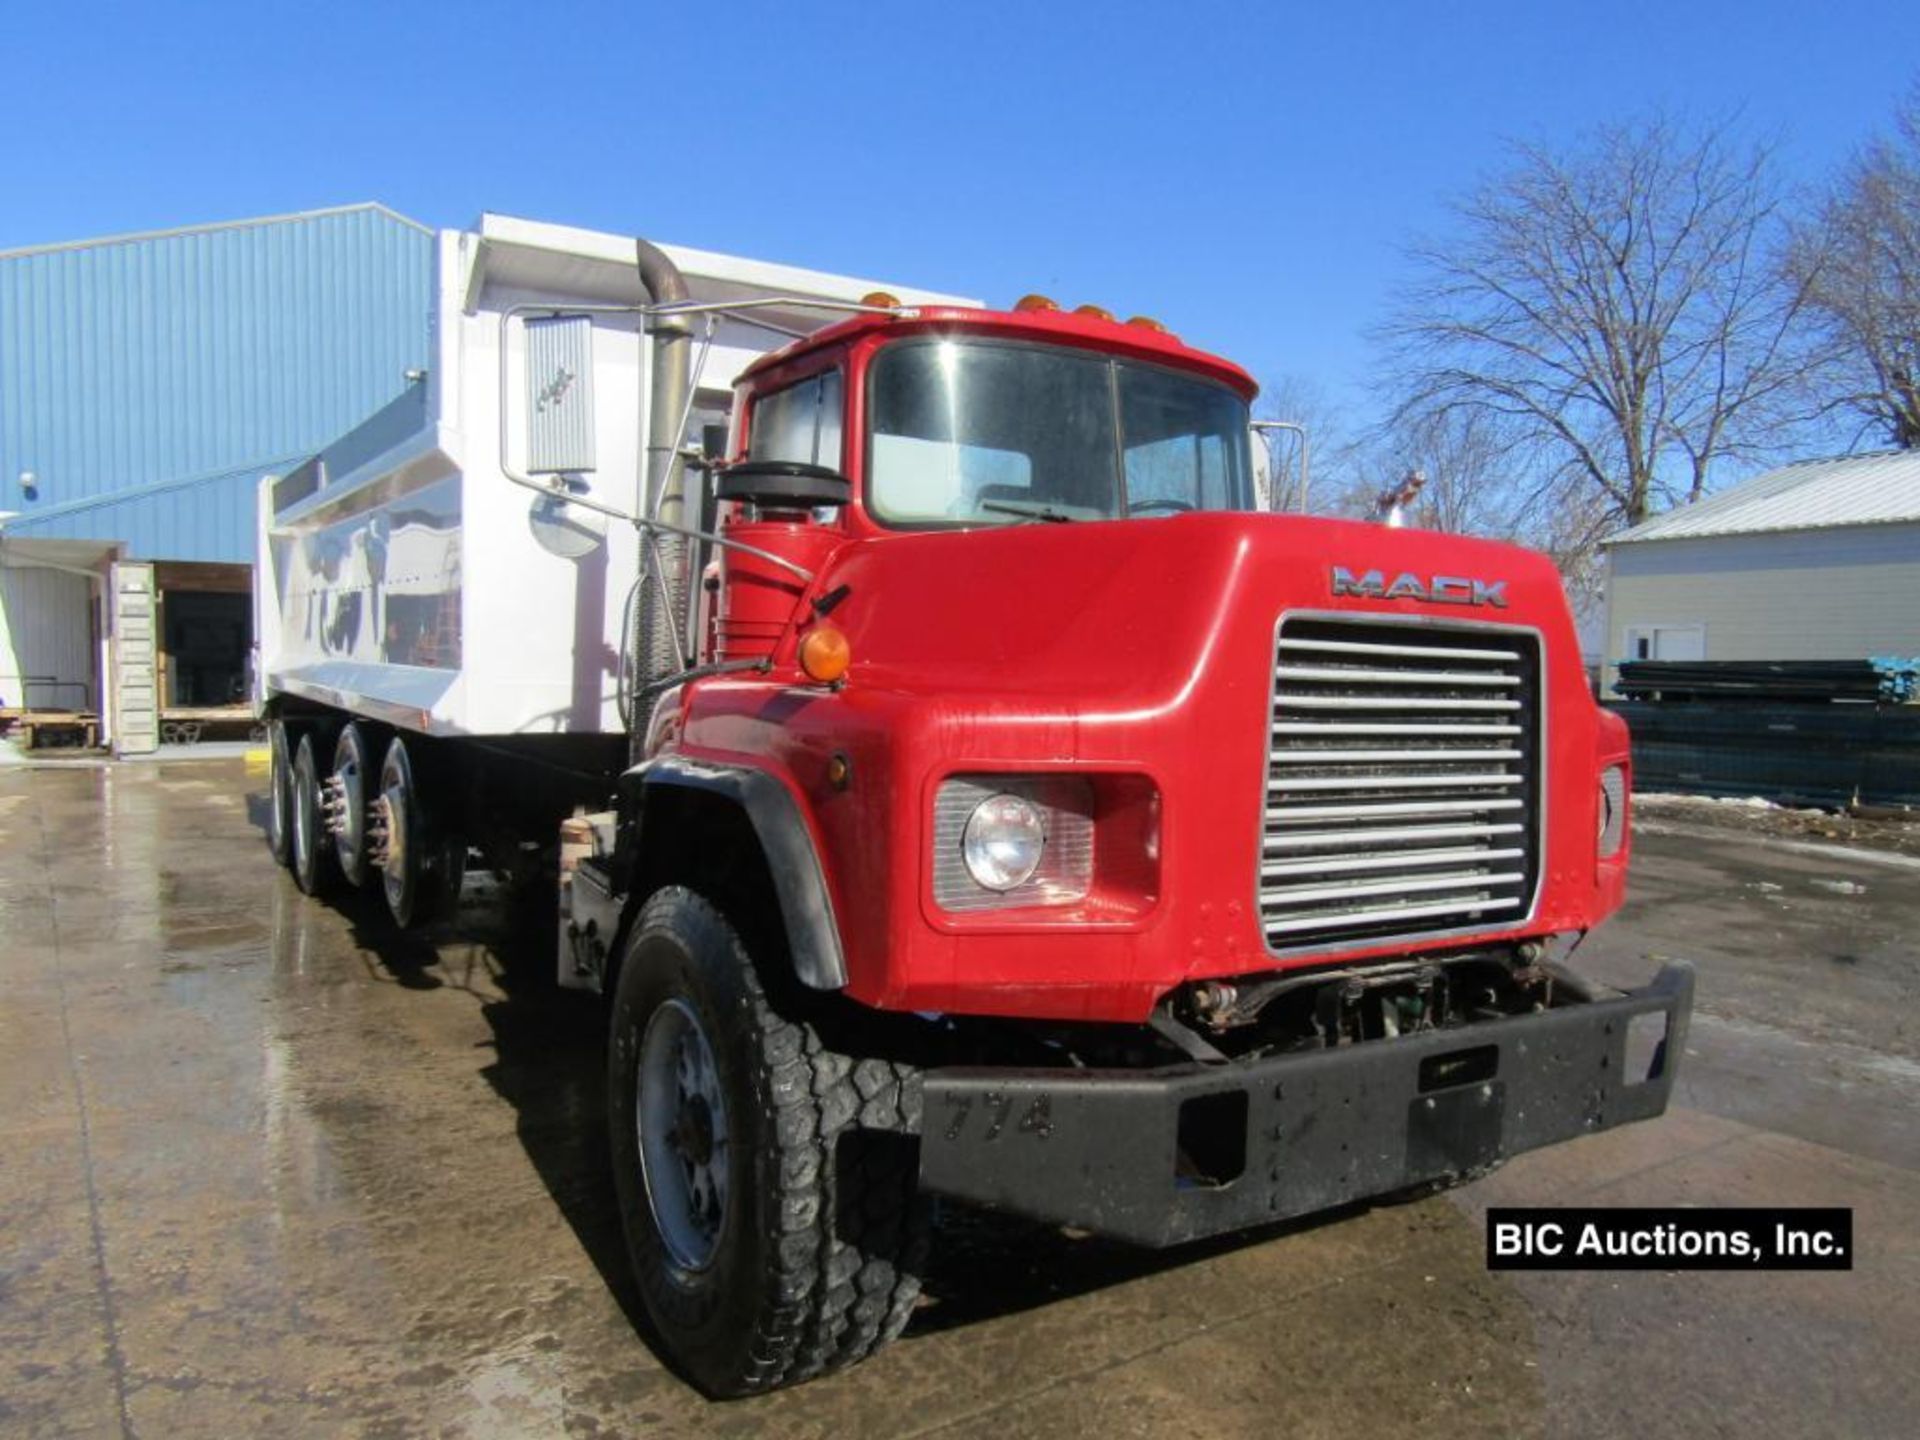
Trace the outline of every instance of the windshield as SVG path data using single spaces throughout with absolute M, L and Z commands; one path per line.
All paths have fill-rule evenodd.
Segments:
M 869 384 L 870 441 L 867 486 L 868 508 L 883 522 L 912 526 L 1162 516 L 1188 510 L 1254 509 L 1248 450 L 1248 408 L 1235 392 L 1217 384 L 1151 365 L 1058 347 L 987 341 L 942 339 L 896 342 L 875 359 Z

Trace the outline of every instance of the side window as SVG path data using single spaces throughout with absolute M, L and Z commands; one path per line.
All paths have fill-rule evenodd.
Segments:
M 843 383 L 840 371 L 832 369 L 756 399 L 752 409 L 748 455 L 750 459 L 793 461 L 840 469 L 842 461 L 842 413 Z

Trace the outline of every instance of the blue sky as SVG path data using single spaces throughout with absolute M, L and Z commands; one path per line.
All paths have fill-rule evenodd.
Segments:
M 1886 118 L 1920 72 L 1920 7 L 1911 0 L 1561 3 L 1095 4 L 661 4 L 182 4 L 138 6 L 6 3 L 7 82 L 0 94 L 0 248 L 375 199 L 433 225 L 460 225 L 485 208 L 980 295 L 1003 305 L 1029 289 L 1161 317 L 1191 341 L 1230 355 L 1260 376 L 1309 375 L 1337 396 L 1355 396 L 1368 371 L 1367 338 L 1402 272 L 1397 245 L 1411 230 L 1438 226 L 1442 201 L 1500 160 L 1502 137 L 1554 138 L 1657 106 L 1685 115 L 1725 115 L 1778 142 L 1789 176 L 1815 180 Z

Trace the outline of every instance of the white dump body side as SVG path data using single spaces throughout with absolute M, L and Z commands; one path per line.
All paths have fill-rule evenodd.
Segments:
M 604 540 L 571 557 L 537 541 L 531 521 L 540 497 L 506 478 L 501 451 L 521 471 L 528 453 L 526 306 L 536 315 L 643 303 L 631 239 L 488 215 L 473 230 L 442 232 L 438 244 L 431 368 L 401 398 L 290 474 L 262 485 L 257 598 L 261 692 L 301 695 L 419 732 L 482 736 L 578 734 L 618 732 L 618 672 L 624 615 L 638 572 L 640 542 L 632 526 L 608 519 Z M 569 477 L 600 503 L 633 512 L 642 491 L 651 341 L 634 314 L 597 313 L 591 330 L 593 470 Z M 883 287 L 908 304 L 974 304 L 962 297 L 664 246 L 681 268 L 696 301 L 737 301 L 776 296 L 850 301 Z M 732 380 L 755 357 L 786 342 L 790 335 L 727 317 L 708 335 L 697 323 L 693 350 L 706 355 L 696 379 L 694 424 L 726 414 Z M 756 313 L 789 331 L 811 329 L 835 316 L 798 306 Z

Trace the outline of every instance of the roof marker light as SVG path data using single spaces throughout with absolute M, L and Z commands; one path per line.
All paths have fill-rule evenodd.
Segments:
M 1151 317 L 1143 315 L 1137 315 L 1129 318 L 1126 323 L 1131 326 L 1139 327 L 1163 334 L 1171 333 L 1165 324 Z
M 1035 293 L 1030 293 L 1021 297 L 1015 304 L 1013 308 L 1016 313 L 1057 312 L 1061 307 L 1049 297 Z
M 1103 307 L 1090 303 L 1077 306 L 1073 313 L 1078 315 L 1101 319 L 1110 322 L 1115 322 L 1115 317 L 1112 312 Z
M 901 307 L 901 302 L 895 295 L 883 290 L 875 290 L 863 296 L 859 303 L 863 306 L 885 309 L 897 309 Z

